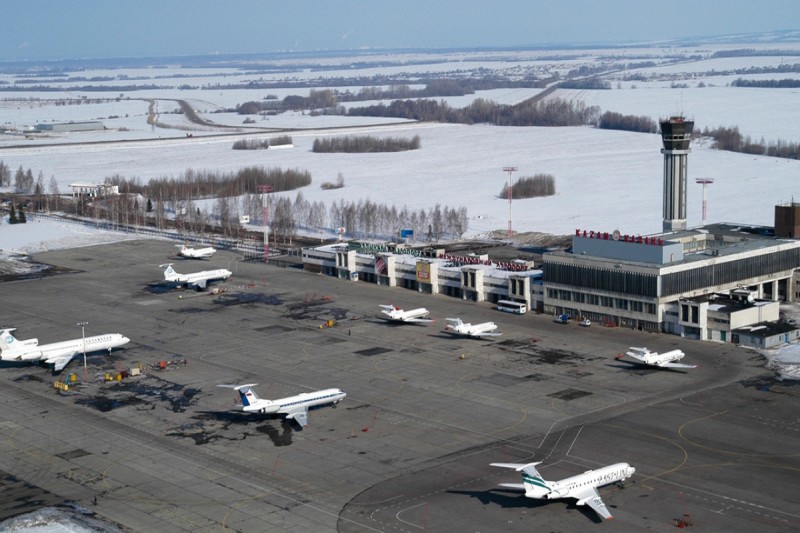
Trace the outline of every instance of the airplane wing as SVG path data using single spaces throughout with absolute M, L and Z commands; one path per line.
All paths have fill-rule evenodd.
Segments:
M 612 519 L 613 517 L 610 513 L 599 495 L 595 487 L 590 487 L 582 491 L 571 495 L 573 497 L 578 498 L 577 505 L 587 505 L 593 509 L 596 513 L 604 519 Z
M 683 368 L 690 369 L 697 368 L 697 365 L 693 365 L 683 364 L 671 362 L 667 362 L 659 365 L 657 365 L 662 367 L 669 368 Z
M 412 323 L 427 323 L 434 322 L 434 320 L 433 319 L 421 318 L 410 318 L 402 320 L 405 322 Z
M 51 357 L 45 360 L 44 362 L 50 364 L 54 364 L 54 371 L 57 372 L 61 371 L 79 352 L 78 351 L 74 351 L 69 354 Z
M 482 333 L 473 333 L 469 334 L 470 336 L 477 337 L 501 336 L 503 334 L 500 332 L 486 332 Z
M 302 427 L 306 427 L 308 424 L 307 412 L 309 411 L 304 407 L 296 410 L 290 411 L 286 414 L 286 418 L 290 420 L 294 420 Z
M 197 287 L 200 289 L 205 289 L 207 285 L 207 279 L 201 279 L 203 280 L 199 280 L 193 284 Z

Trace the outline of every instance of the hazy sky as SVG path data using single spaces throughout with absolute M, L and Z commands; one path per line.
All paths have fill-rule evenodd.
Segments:
M 0 61 L 48 59 L 189 55 L 213 53 L 255 53 L 281 51 L 338 50 L 360 48 L 435 48 L 496 47 L 575 43 L 617 43 L 666 40 L 685 37 L 800 29 L 800 0 L 373 0 L 0 0 L 2 19 Z

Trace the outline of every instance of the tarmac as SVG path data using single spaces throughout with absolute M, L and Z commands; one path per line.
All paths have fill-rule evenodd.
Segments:
M 5 327 L 16 327 L 18 339 L 37 338 L 41 344 L 80 337 L 79 321 L 87 321 L 86 335 L 121 332 L 133 340 L 109 355 L 78 356 L 60 375 L 43 366 L 15 363 L 0 364 L 0 519 L 61 502 L 80 505 L 125 531 L 328 531 L 356 532 L 575 531 L 611 526 L 616 531 L 666 531 L 685 524 L 706 531 L 796 531 L 800 526 L 800 491 L 796 491 L 800 459 L 800 384 L 777 381 L 760 354 L 731 345 L 596 325 L 557 324 L 551 316 L 501 314 L 490 305 L 334 278 L 245 260 L 225 250 L 206 261 L 176 260 L 172 243 L 145 240 L 40 253 L 34 259 L 58 267 L 58 274 L 1 283 Z M 571 500 L 537 501 L 496 485 L 520 480 L 515 471 L 488 466 L 492 462 L 535 462 L 546 479 L 558 479 L 617 462 L 629 462 L 637 473 L 621 486 L 609 485 L 599 491 L 615 520 L 604 526 L 594 513 Z M 283 420 L 238 412 L 233 391 L 216 385 L 253 382 L 260 397 L 275 398 L 333 386 L 348 394 L 338 407 L 313 410 L 303 431 Z M 166 288 L 159 264 L 172 261 L 180 273 L 227 267 L 234 273 L 218 293 Z M 682 372 L 648 369 L 614 359 L 630 345 L 663 351 L 680 347 L 698 368 Z M 445 316 L 472 322 L 495 321 L 504 335 L 487 340 L 458 339 L 442 333 Z M 378 304 L 428 308 L 436 322 L 425 325 L 395 325 L 380 319 Z M 131 368 L 144 368 L 143 375 L 112 379 Z M 52 386 L 57 379 L 70 385 L 66 392 Z

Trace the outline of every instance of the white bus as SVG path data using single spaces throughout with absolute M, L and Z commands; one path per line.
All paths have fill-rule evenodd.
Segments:
M 520 314 L 525 314 L 527 310 L 525 303 L 507 300 L 499 300 L 497 303 L 497 310 L 511 313 Z

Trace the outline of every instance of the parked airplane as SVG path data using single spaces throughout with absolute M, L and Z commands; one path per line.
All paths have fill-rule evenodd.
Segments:
M 685 368 L 689 369 L 698 367 L 695 365 L 680 364 L 675 362 L 683 358 L 686 355 L 680 350 L 674 350 L 661 354 L 651 351 L 644 347 L 630 347 L 625 354 L 640 363 L 649 366 L 664 368 Z M 616 358 L 621 359 L 622 355 Z
M 459 318 L 445 318 L 450 323 L 445 326 L 444 332 L 452 335 L 469 337 L 474 338 L 478 338 L 492 336 L 501 336 L 502 332 L 494 332 L 499 327 L 493 322 L 487 322 L 473 325 L 469 323 L 465 323 Z
M 210 258 L 216 251 L 216 249 L 212 247 L 196 248 L 192 248 L 188 247 L 184 244 L 185 245 L 175 245 L 180 247 L 181 249 L 178 255 L 185 258 L 195 259 Z
M 325 405 L 335 405 L 346 397 L 346 393 L 337 388 L 326 389 L 274 400 L 260 399 L 251 388 L 257 384 L 231 385 L 222 384 L 217 386 L 235 389 L 240 395 L 243 411 L 248 412 L 283 415 L 286 419 L 293 420 L 302 428 L 308 425 L 307 416 L 308 410 Z
M 128 343 L 130 339 L 118 333 L 100 335 L 78 339 L 47 344 L 39 346 L 38 339 L 17 340 L 12 334 L 15 328 L 0 330 L 0 359 L 4 361 L 38 361 L 54 365 L 54 371 L 59 372 L 77 355 L 83 353 L 92 353 L 106 350 L 110 353 L 113 348 L 120 347 Z
M 553 500 L 551 499 L 575 498 L 579 506 L 588 505 L 599 515 L 605 519 L 613 518 L 600 497 L 597 488 L 608 484 L 621 482 L 634 474 L 635 468 L 626 463 L 619 463 L 593 470 L 557 481 L 545 481 L 536 468 L 540 462 L 526 464 L 506 463 L 491 463 L 492 466 L 515 469 L 522 472 L 523 484 L 509 483 L 500 484 L 501 487 L 524 490 L 527 498 Z
M 204 271 L 187 274 L 179 274 L 172 268 L 172 263 L 159 265 L 160 268 L 165 268 L 164 273 L 165 280 L 180 286 L 189 287 L 193 287 L 199 290 L 205 289 L 210 282 L 220 280 L 225 280 L 231 276 L 232 272 L 226 269 L 220 269 Z
M 425 308 L 418 308 L 410 311 L 406 311 L 394 305 L 379 305 L 382 309 L 381 313 L 386 316 L 388 320 L 396 322 L 411 323 L 424 323 L 433 322 L 433 320 L 426 318 L 431 313 Z

